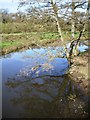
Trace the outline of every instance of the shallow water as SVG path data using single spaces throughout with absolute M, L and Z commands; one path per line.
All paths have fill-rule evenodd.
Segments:
M 21 52 L 17 52 L 9 54 L 6 55 L 1 57 L 0 62 L 2 58 L 2 80 L 3 94 L 2 98 L 3 102 L 2 112 L 3 118 L 32 118 L 30 117 L 38 118 L 43 117 L 41 118 L 55 117 L 59 118 L 72 117 L 83 117 L 87 116 L 87 97 L 83 92 L 79 86 L 67 75 L 65 75 L 68 69 L 68 62 L 66 58 L 59 58 L 59 52 L 62 51 L 62 48 L 56 47 L 50 47 L 48 48 L 32 49 Z M 86 48 L 87 50 L 87 46 L 82 45 L 77 49 L 81 50 L 81 52 L 85 51 Z

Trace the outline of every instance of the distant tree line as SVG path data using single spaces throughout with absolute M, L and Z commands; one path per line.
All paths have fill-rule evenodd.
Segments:
M 85 23 L 85 26 L 84 31 L 87 31 L 87 27 L 88 25 L 86 23 L 87 15 L 85 11 L 84 12 L 80 11 L 76 11 L 76 8 L 80 7 L 78 8 L 87 9 L 83 7 L 86 3 L 86 1 L 81 3 L 79 2 L 69 2 L 61 4 L 58 4 L 60 3 L 56 1 L 58 0 L 50 0 L 44 4 L 42 5 L 44 6 L 34 7 L 36 6 L 32 7 L 33 4 L 35 4 L 31 2 L 31 0 L 26 3 L 22 0 L 23 1 L 20 1 L 19 7 L 20 7 L 26 4 L 29 4 L 29 8 L 28 6 L 25 13 L 20 11 L 19 11 L 16 13 L 9 13 L 8 9 L 0 9 L 0 13 L 2 17 L 2 23 L 5 24 L 12 23 L 14 28 L 15 25 L 13 24 L 16 23 L 16 27 L 15 28 L 19 31 L 21 30 L 18 30 L 20 27 L 22 27 L 22 31 L 27 32 L 36 31 L 40 31 L 57 32 L 57 30 L 60 34 L 61 37 L 61 34 L 62 30 L 65 31 L 69 32 L 69 30 L 72 34 L 72 37 L 74 37 L 74 34 L 82 29 L 83 23 Z M 4 28 L 3 31 L 7 29 L 4 27 L 8 27 L 8 25 L 3 25 Z M 37 3 L 39 2 L 36 0 L 36 4 Z M 24 31 L 24 27 L 26 27 L 25 29 Z M 61 3 L 62 0 L 60 0 Z M 62 12 L 63 11 L 65 12 Z M 19 25 L 20 24 L 22 25 Z

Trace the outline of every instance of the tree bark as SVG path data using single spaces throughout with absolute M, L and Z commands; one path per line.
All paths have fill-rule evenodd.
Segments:
M 51 4 L 53 8 L 55 17 L 57 24 L 57 26 L 58 32 L 62 42 L 63 42 L 63 38 L 61 28 L 59 22 L 58 15 L 57 11 L 58 13 L 58 8 L 56 4 L 55 0 L 51 0 Z
M 68 58 L 69 64 L 71 67 L 72 63 L 72 55 L 74 54 L 74 50 L 73 52 L 74 48 L 77 49 L 78 44 L 82 35 L 83 31 L 84 30 L 80 31 L 79 37 L 75 40 L 72 41 L 70 45 L 69 57 Z
M 76 3 L 72 2 L 72 17 L 71 24 L 72 24 L 71 28 L 71 32 L 72 36 L 71 34 L 72 38 L 73 39 L 74 39 L 75 27 L 75 19 L 74 21 L 75 17 L 75 8 L 74 10 L 75 6 L 75 4 Z

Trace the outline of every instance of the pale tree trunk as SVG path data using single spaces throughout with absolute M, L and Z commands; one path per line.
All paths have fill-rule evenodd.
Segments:
M 88 0 L 88 4 L 87 11 L 87 19 L 88 29 L 87 27 L 88 33 L 88 40 L 90 39 L 90 32 L 89 34 L 90 30 L 90 0 Z M 90 41 L 88 41 L 88 44 L 90 45 Z
M 72 39 L 74 39 L 75 27 L 75 9 L 74 11 L 75 4 L 76 3 L 72 2 L 72 14 L 71 27 L 71 35 L 72 33 L 71 37 L 72 35 Z
M 63 40 L 61 28 L 59 22 L 58 15 L 57 11 L 58 13 L 58 8 L 56 4 L 55 0 L 51 0 L 51 4 L 53 8 L 55 17 L 57 24 L 57 26 L 58 32 L 62 42 L 63 42 Z

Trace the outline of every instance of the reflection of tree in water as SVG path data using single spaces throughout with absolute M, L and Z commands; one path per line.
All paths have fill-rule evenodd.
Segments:
M 10 88 L 19 88 L 14 90 L 18 91 L 17 92 L 17 94 L 12 100 L 13 104 L 18 105 L 19 105 L 23 106 L 24 110 L 24 112 L 22 115 L 22 116 L 27 117 L 56 117 L 60 118 L 75 117 L 85 117 L 87 116 L 86 109 L 87 111 L 86 102 L 87 102 L 84 95 L 78 85 L 72 81 L 66 74 L 66 76 L 60 77 L 49 77 L 51 76 L 45 77 L 45 76 L 40 78 L 29 80 L 31 81 L 24 82 L 20 82 L 16 84 L 15 80 L 9 80 L 6 85 Z M 37 82 L 39 81 L 44 81 L 42 82 Z

